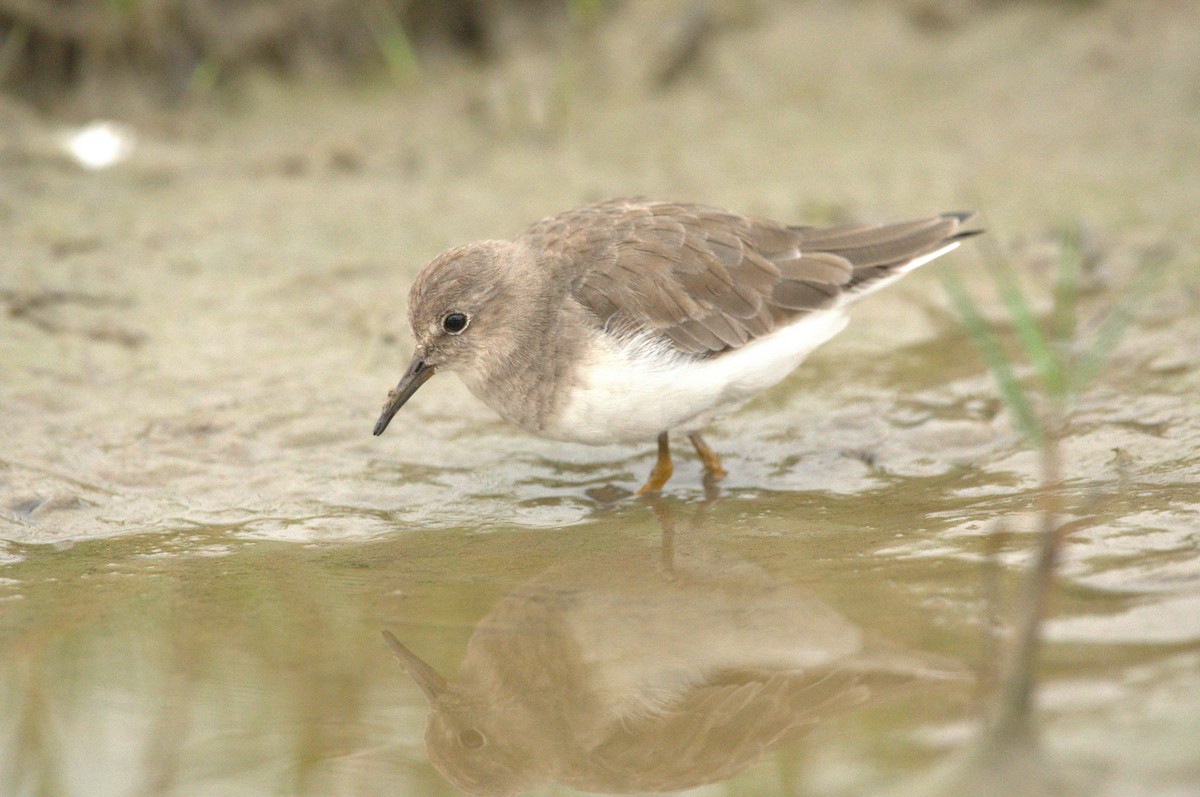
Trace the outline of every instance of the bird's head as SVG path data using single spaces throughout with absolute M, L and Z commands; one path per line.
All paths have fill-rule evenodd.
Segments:
M 469 382 L 506 363 L 525 338 L 540 327 L 541 320 L 527 317 L 525 299 L 537 292 L 542 281 L 537 262 L 528 247 L 512 241 L 481 241 L 454 248 L 440 255 L 420 271 L 409 293 L 408 318 L 415 345 L 413 358 L 398 384 L 390 393 L 373 433 L 380 435 L 396 413 L 421 385 L 438 371 L 457 371 Z

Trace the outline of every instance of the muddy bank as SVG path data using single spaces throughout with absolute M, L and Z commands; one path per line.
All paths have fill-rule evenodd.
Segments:
M 931 36 L 887 6 L 817 7 L 802 15 L 777 6 L 713 42 L 703 77 L 657 93 L 617 67 L 637 51 L 616 31 L 572 64 L 547 56 L 512 60 L 501 71 L 448 70 L 419 87 L 353 93 L 261 86 L 248 108 L 132 125 L 139 142 L 127 163 L 95 174 L 76 167 L 57 151 L 56 129 L 27 114 L 5 127 L 0 205 L 5 241 L 3 343 L 6 537 L 34 541 L 177 527 L 181 523 L 249 524 L 324 536 L 347 515 L 384 531 L 393 517 L 582 519 L 588 510 L 573 506 L 581 482 L 625 479 L 642 468 L 642 450 L 563 446 L 527 438 L 500 424 L 451 380 L 431 386 L 389 439 L 370 439 L 368 421 L 407 356 L 403 298 L 412 273 L 438 250 L 467 239 L 509 234 L 546 213 L 601 196 L 638 193 L 693 199 L 795 221 L 895 217 L 963 206 L 982 208 L 990 243 L 1024 270 L 1032 293 L 1046 292 L 1055 228 L 1076 221 L 1094 231 L 1093 306 L 1135 267 L 1143 243 L 1167 241 L 1179 254 L 1166 288 L 1118 354 L 1108 382 L 1086 401 L 1093 423 L 1080 427 L 1079 478 L 1101 479 L 1114 447 L 1137 453 L 1147 440 L 1155 478 L 1190 478 L 1195 415 L 1186 400 L 1200 346 L 1195 320 L 1198 108 L 1192 62 L 1195 32 L 1177 9 L 1135 14 L 1118 6 L 1084 13 L 1032 6 L 992 11 L 982 23 Z M 876 480 L 860 463 L 811 468 L 806 458 L 841 459 L 822 439 L 838 429 L 838 448 L 880 447 L 916 459 L 903 435 L 931 434 L 922 466 L 884 463 L 889 470 L 944 472 L 963 457 L 947 453 L 943 438 L 961 438 L 976 465 L 1027 480 L 1031 465 L 996 418 L 944 417 L 961 400 L 989 400 L 989 385 L 947 311 L 932 269 L 858 309 L 855 322 L 799 375 L 727 425 L 736 487 L 767 487 L 781 460 L 795 465 L 792 485 L 861 490 Z M 965 250 L 943 265 L 982 285 L 979 255 Z M 521 510 L 558 494 L 567 507 Z M 755 461 L 775 438 L 783 450 Z
M 556 563 L 658 544 L 661 530 L 646 507 L 623 499 L 650 467 L 650 446 L 592 448 L 535 440 L 501 423 L 452 379 L 430 382 L 381 439 L 370 436 L 379 405 L 409 358 L 404 295 L 417 268 L 443 248 L 471 239 L 509 235 L 533 219 L 594 198 L 631 193 L 696 200 L 800 223 L 907 217 L 970 206 L 981 210 L 990 240 L 962 249 L 857 307 L 850 327 L 782 385 L 718 426 L 710 438 L 731 472 L 716 503 L 706 504 L 695 461 L 681 460 L 668 497 L 680 546 L 699 538 L 817 596 L 854 625 L 911 650 L 975 662 L 986 603 L 978 567 L 998 518 L 1015 533 L 1002 553 L 1004 586 L 1024 559 L 1038 472 L 938 284 L 940 270 L 957 272 L 1000 317 L 983 265 L 988 246 L 1017 268 L 1029 295 L 1046 299 L 1063 223 L 1089 231 L 1082 319 L 1108 305 L 1155 245 L 1174 248 L 1167 275 L 1068 421 L 1065 470 L 1074 530 L 1064 566 L 1066 588 L 1048 630 L 1046 730 L 1062 768 L 1103 794 L 1194 792 L 1197 544 L 1200 238 L 1199 11 L 1183 4 L 1002 5 L 934 27 L 915 25 L 904 7 L 878 3 L 763 4 L 710 37 L 693 66 L 662 88 L 654 4 L 628 3 L 628 12 L 575 50 L 520 51 L 487 66 L 452 59 L 414 83 L 359 87 L 251 78 L 224 105 L 119 116 L 137 138 L 127 161 L 88 172 L 62 152 L 60 124 L 9 100 L 0 105 L 0 542 L 5 713 L 36 729 L 64 715 L 75 736 L 21 748 L 28 761 L 94 760 L 94 716 L 149 773 L 202 790 L 212 762 L 250 739 L 286 739 L 286 750 L 254 746 L 228 783 L 319 794 L 338 776 L 439 794 L 449 789 L 421 754 L 424 698 L 393 669 L 378 634 L 386 626 L 448 673 L 463 656 L 474 626 L 503 598 Z M 962 693 L 840 719 L 797 750 L 775 752 L 729 787 L 857 793 L 923 767 L 966 735 L 969 696 Z M 145 699 L 167 723 L 180 705 L 199 707 L 194 726 L 145 726 Z M 893 758 L 879 752 L 881 727 L 906 741 Z M 280 721 L 266 737 L 255 722 L 266 704 Z M 0 772 L 47 772 L 9 762 Z

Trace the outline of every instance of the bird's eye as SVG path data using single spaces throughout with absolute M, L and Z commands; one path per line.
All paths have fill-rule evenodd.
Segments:
M 468 316 L 462 313 L 449 313 L 443 318 L 442 323 L 443 329 L 450 334 L 458 334 L 465 330 L 469 322 Z
M 459 742 L 465 749 L 475 750 L 484 746 L 486 741 L 483 735 L 477 730 L 470 728 L 462 731 L 459 735 Z

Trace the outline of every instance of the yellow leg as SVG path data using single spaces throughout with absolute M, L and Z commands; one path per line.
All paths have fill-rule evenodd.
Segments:
M 637 492 L 638 495 L 659 492 L 673 474 L 673 468 L 669 451 L 668 432 L 662 432 L 658 438 L 658 457 L 647 481 Z
M 715 481 L 719 481 L 726 476 L 726 472 L 723 468 L 719 457 L 715 451 L 707 445 L 699 433 L 691 433 L 689 438 L 701 460 L 707 475 Z

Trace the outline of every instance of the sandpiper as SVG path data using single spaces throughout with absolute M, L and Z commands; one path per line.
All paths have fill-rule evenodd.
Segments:
M 408 316 L 415 342 L 415 355 L 385 405 L 373 433 L 379 436 L 402 405 L 437 371 L 456 371 L 473 394 L 507 420 L 539 436 L 594 445 L 658 440 L 658 460 L 638 494 L 660 491 L 672 474 L 668 435 L 675 430 L 688 435 L 710 479 L 726 475 L 719 458 L 700 435 L 713 420 L 781 381 L 812 351 L 844 328 L 848 305 L 959 246 L 960 240 L 980 231 L 966 228 L 973 214 L 954 212 L 902 223 L 818 228 L 788 225 L 700 205 L 635 198 L 604 201 L 540 220 L 512 240 L 478 241 L 443 252 L 420 272 L 409 293 Z

